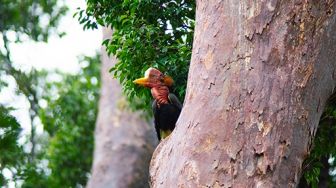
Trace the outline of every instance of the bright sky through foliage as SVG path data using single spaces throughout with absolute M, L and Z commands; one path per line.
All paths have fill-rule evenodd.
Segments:
M 62 18 L 58 30 L 67 34 L 61 38 L 57 36 L 50 36 L 48 43 L 38 42 L 27 40 L 22 43 L 17 43 L 10 46 L 12 59 L 14 63 L 14 65 L 19 67 L 23 70 L 29 70 L 33 67 L 38 70 L 45 69 L 50 70 L 57 69 L 64 72 L 76 73 L 79 69 L 79 66 L 77 57 L 81 55 L 94 56 L 99 49 L 101 45 L 102 38 L 101 29 L 84 31 L 76 18 L 73 18 L 73 14 L 77 11 L 77 7 L 84 8 L 86 4 L 84 0 L 74 0 L 70 1 L 66 1 L 66 4 L 69 8 L 68 14 Z M 4 88 L 0 94 L 1 103 L 14 107 L 16 110 L 12 111 L 12 113 L 17 119 L 23 128 L 23 134 L 28 134 L 31 128 L 30 124 L 31 124 L 28 113 L 29 105 L 28 101 L 23 97 L 18 97 L 15 93 L 15 87 L 13 79 L 10 83 L 8 88 Z M 37 133 L 40 134 L 43 132 L 42 126 L 37 126 Z M 12 79 L 8 77 L 2 79 Z
M 13 62 L 24 69 L 28 69 L 32 66 L 38 69 L 44 68 L 49 70 L 52 69 L 57 69 L 68 72 L 75 72 L 79 69 L 78 65 L 77 56 L 82 54 L 89 55 L 94 55 L 96 50 L 98 50 L 101 43 L 101 39 L 102 35 L 100 30 L 93 30 L 83 31 L 82 27 L 77 20 L 77 18 L 73 18 L 73 14 L 77 11 L 76 7 L 85 7 L 85 0 L 74 0 L 70 1 L 66 1 L 66 3 L 69 7 L 68 15 L 62 18 L 58 30 L 67 34 L 61 38 L 57 36 L 51 36 L 48 43 L 36 42 L 28 41 L 21 44 L 16 44 L 11 46 Z

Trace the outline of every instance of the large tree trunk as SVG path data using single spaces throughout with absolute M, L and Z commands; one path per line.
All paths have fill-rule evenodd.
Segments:
M 99 110 L 95 132 L 95 143 L 94 160 L 92 170 L 92 175 L 88 183 L 87 187 L 92 188 L 119 188 L 140 187 L 138 188 L 148 187 L 148 173 L 149 163 L 151 156 L 156 144 L 156 140 L 154 130 L 147 122 L 140 118 L 138 113 L 134 113 L 127 110 L 126 105 L 126 101 L 121 92 L 121 88 L 117 81 L 111 77 L 113 76 L 109 73 L 109 69 L 117 62 L 115 58 L 109 58 L 106 53 L 105 48 L 102 48 L 102 83 L 101 94 L 99 104 Z M 111 30 L 103 29 L 104 38 L 110 38 L 112 34 Z
M 185 104 L 172 136 L 160 144 L 153 157 L 151 164 L 151 184 L 155 187 L 295 187 L 300 180 L 302 163 L 309 153 L 311 144 L 327 99 L 333 92 L 335 86 L 336 32 L 336 22 L 334 1 L 327 0 L 315 1 L 282 1 L 278 0 L 264 1 L 239 1 L 233 0 L 211 1 L 197 0 L 196 23 L 193 49 Z

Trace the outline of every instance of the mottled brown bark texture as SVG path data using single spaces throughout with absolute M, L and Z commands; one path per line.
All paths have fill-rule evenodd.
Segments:
M 92 175 L 89 180 L 87 188 L 140 188 L 149 187 L 148 180 L 149 163 L 157 141 L 154 130 L 149 123 L 140 118 L 139 113 L 130 112 L 126 107 L 127 103 L 121 92 L 121 88 L 117 80 L 113 79 L 109 70 L 117 60 L 113 57 L 108 57 L 104 48 L 102 48 L 102 83 L 101 94 L 99 104 L 99 110 L 95 132 L 95 141 L 94 160 L 92 170 Z M 103 32 L 104 38 L 110 38 L 112 34 L 110 30 L 104 28 Z
M 335 2 L 328 0 L 284 1 L 276 0 L 264 1 L 208 0 L 197 0 L 196 24 L 192 57 L 188 80 L 187 92 L 184 106 L 176 127 L 171 136 L 159 145 L 151 162 L 151 183 L 153 187 L 295 187 L 300 180 L 302 163 L 309 154 L 318 123 L 328 97 L 334 92 L 335 85 L 336 33 Z

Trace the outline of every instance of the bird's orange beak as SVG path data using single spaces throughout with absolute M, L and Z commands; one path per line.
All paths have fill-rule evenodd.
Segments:
M 140 78 L 133 81 L 133 83 L 140 85 L 144 87 L 150 87 L 156 84 L 154 83 L 152 83 L 149 78 L 145 77 L 141 78 Z M 166 86 L 171 87 L 173 85 L 174 81 L 170 76 L 165 75 L 163 81 L 163 82 Z
M 145 78 L 140 78 L 133 81 L 133 83 L 146 87 L 148 85 L 149 81 L 149 79 L 144 77 Z

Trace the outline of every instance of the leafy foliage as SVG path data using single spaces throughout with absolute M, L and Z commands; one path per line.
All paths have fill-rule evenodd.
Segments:
M 329 103 L 325 111 L 320 120 L 319 127 L 317 131 L 316 136 L 314 140 L 313 148 L 310 155 L 305 161 L 303 165 L 304 171 L 305 171 L 304 175 L 306 182 L 314 188 L 317 188 L 319 182 L 321 178 L 321 171 L 324 170 L 331 175 L 327 179 L 328 183 L 328 187 L 336 187 L 336 180 L 335 176 L 336 164 L 335 158 L 336 154 L 336 100 L 332 99 Z M 332 162 L 321 162 L 324 160 L 328 161 Z
M 37 1 L 33 0 L 20 1 L 16 0 L 0 0 L 0 35 L 2 40 L 0 49 L 0 85 L 6 87 L 8 81 L 1 79 L 5 76 L 9 76 L 15 80 L 17 88 L 17 92 L 25 96 L 30 105 L 29 113 L 31 120 L 36 119 L 39 106 L 37 100 L 39 93 L 36 88 L 39 74 L 35 70 L 27 73 L 21 71 L 13 65 L 11 58 L 11 51 L 9 47 L 11 43 L 20 42 L 27 40 L 43 41 L 47 41 L 49 35 L 55 33 L 61 36 L 64 33 L 57 33 L 56 27 L 62 15 L 68 10 L 59 0 L 41 0 Z M 6 147 L 1 147 L 1 155 L 4 157 L 1 165 L 3 169 L 9 171 L 13 177 L 8 181 L 24 180 L 23 181 L 37 173 L 41 173 L 38 163 L 40 155 L 36 151 L 36 144 L 35 124 L 32 123 L 31 133 L 28 138 L 31 149 L 28 153 L 23 151 L 23 146 L 18 144 L 19 135 L 17 131 L 18 124 L 12 120 L 10 124 L 2 124 L 8 126 L 5 130 L 12 132 L 11 139 L 6 139 Z M 6 182 L 1 181 L 1 185 L 6 186 Z M 38 187 L 38 184 L 32 183 L 32 186 Z M 1 115 L 6 114 L 2 108 Z M 3 164 L 10 159 L 11 163 Z
M 175 86 L 172 91 L 178 95 L 180 99 L 184 99 L 189 63 L 191 56 L 191 52 L 193 36 L 194 22 L 195 2 L 190 0 L 179 0 L 175 1 L 165 0 L 160 0 L 154 1 L 150 0 L 142 1 L 114 0 L 110 1 L 98 0 L 87 0 L 88 9 L 79 11 L 79 21 L 84 24 L 84 28 L 95 28 L 97 23 L 104 26 L 113 27 L 114 31 L 112 39 L 102 42 L 107 48 L 108 54 L 113 54 L 117 57 L 119 61 L 111 70 L 116 78 L 117 77 L 123 86 L 123 90 L 129 98 L 134 108 L 141 109 L 149 109 L 149 105 L 151 98 L 148 90 L 134 85 L 133 80 L 143 76 L 144 72 L 150 67 L 155 67 L 174 78 L 175 82 Z M 137 100 L 136 96 L 143 100 Z
M 100 66 L 99 60 L 99 56 L 93 58 L 87 57 L 83 57 L 81 61 L 83 68 L 79 75 L 63 75 L 63 80 L 58 82 L 48 83 L 44 99 L 48 102 L 48 107 L 40 110 L 40 117 L 45 129 L 51 136 L 47 149 L 46 157 L 49 162 L 49 166 L 51 173 L 48 179 L 48 185 L 55 187 L 75 187 L 79 185 L 85 186 L 91 168 L 93 149 L 93 135 L 95 122 L 97 114 L 97 110 L 100 84 L 100 74 L 99 70 Z M 55 97 L 55 89 L 57 92 L 57 97 Z
M 28 141 L 22 145 L 18 144 L 18 139 L 25 140 L 19 133 L 20 126 L 12 117 L 8 115 L 9 109 L 0 109 L 0 150 L 1 154 L 0 159 L 0 186 L 6 186 L 6 180 L 20 182 L 15 186 L 28 187 L 75 187 L 85 184 L 92 160 L 93 136 L 93 128 L 96 115 L 96 111 L 99 82 L 99 57 L 90 58 L 86 57 L 82 59 L 84 69 L 77 75 L 67 75 L 59 73 L 51 73 L 33 70 L 29 72 L 23 72 L 14 66 L 11 57 L 10 43 L 23 42 L 27 40 L 42 41 L 47 41 L 49 36 L 56 34 L 60 36 L 65 34 L 57 30 L 57 26 L 60 19 L 67 11 L 67 7 L 63 5 L 64 0 L 27 0 L 23 1 L 13 0 L 0 0 L 0 36 L 2 37 L 0 55 L 0 86 L 5 88 L 7 84 L 2 76 L 9 76 L 15 79 L 18 94 L 25 96 L 30 105 L 29 113 L 31 120 L 41 120 L 44 125 L 45 132 L 38 136 L 35 131 L 38 121 L 32 121 L 31 135 L 24 135 Z M 55 75 L 62 78 L 62 82 L 56 82 L 50 83 L 49 78 Z M 5 179 L 2 173 L 3 169 L 11 172 L 13 178 Z M 41 106 L 41 102 L 48 105 Z
M 80 61 L 82 68 L 78 74 L 73 75 L 56 72 L 53 73 L 41 72 L 36 80 L 44 80 L 44 82 L 37 82 L 36 88 L 39 90 L 43 89 L 43 95 L 39 95 L 38 101 L 46 104 L 39 108 L 39 117 L 44 127 L 45 132 L 41 135 L 37 135 L 36 140 L 36 146 L 40 146 L 33 161 L 29 161 L 30 153 L 23 152 L 22 146 L 17 143 L 19 139 L 20 126 L 13 117 L 8 115 L 8 110 L 2 107 L 0 109 L 0 152 L 3 153 L 0 157 L 0 172 L 5 168 L 13 170 L 14 177 L 10 180 L 20 180 L 22 183 L 21 187 L 72 187 L 85 186 L 91 167 L 93 155 L 93 135 L 98 103 L 100 83 L 100 58 L 98 55 L 94 57 L 82 57 Z M 6 185 L 6 179 L 0 175 L 1 185 Z M 51 76 L 61 78 L 59 81 L 49 81 Z
M 3 172 L 4 169 L 10 170 L 14 168 L 18 168 L 19 165 L 22 164 L 23 160 L 23 148 L 17 143 L 21 129 L 19 124 L 14 117 L 12 117 L 9 113 L 11 109 L 6 108 L 2 106 L 0 106 L 0 154 L 1 152 L 0 159 L 0 185 L 5 185 L 7 181 L 8 181 L 6 177 L 4 177 Z
M 49 35 L 57 32 L 55 28 L 58 24 L 60 18 L 67 11 L 67 7 L 63 6 L 58 6 L 61 1 L 57 0 L 27 0 L 23 1 L 19 0 L 0 0 L 0 18 L 0 32 L 6 35 L 7 32 L 15 32 L 16 41 L 18 42 L 21 41 L 22 37 L 28 37 L 34 40 L 39 41 L 47 41 Z M 58 33 L 61 35 L 64 33 Z

